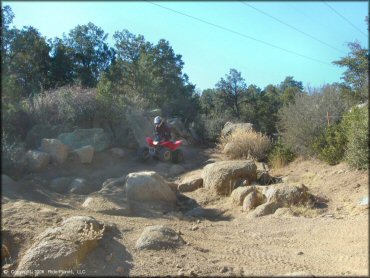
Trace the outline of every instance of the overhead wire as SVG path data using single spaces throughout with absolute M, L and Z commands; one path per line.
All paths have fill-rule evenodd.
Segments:
M 325 5 L 335 13 L 349 24 L 355 29 L 365 36 L 366 37 L 368 36 L 363 32 L 356 26 L 345 17 L 337 11 L 327 3 L 325 2 L 323 2 Z
M 270 43 L 253 37 L 228 28 L 202 19 L 182 12 L 175 10 L 171 8 L 160 5 L 161 4 L 154 3 L 150 1 L 145 1 L 151 4 L 172 12 L 198 21 L 212 26 L 223 30 L 240 36 L 249 39 L 269 46 L 283 51 L 291 54 L 305 58 L 312 61 L 331 66 L 333 66 L 333 65 L 324 61 L 304 55 L 299 53 Z
M 347 54 L 345 52 L 341 50 L 336 47 L 329 44 L 307 33 L 303 31 L 302 31 L 295 27 L 263 11 L 249 4 L 242 1 L 239 1 L 243 4 L 255 10 L 260 13 L 261 13 L 290 28 L 312 39 L 333 49 L 343 54 Z

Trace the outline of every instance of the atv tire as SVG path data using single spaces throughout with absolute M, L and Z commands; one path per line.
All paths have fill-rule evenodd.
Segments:
M 147 161 L 148 160 L 150 156 L 149 149 L 148 147 L 142 147 L 138 150 L 137 157 L 138 161 L 143 162 Z
M 178 149 L 172 152 L 172 162 L 175 163 L 179 163 L 183 161 L 184 159 L 184 155 L 181 149 Z
M 171 160 L 172 156 L 171 150 L 167 148 L 163 148 L 159 151 L 159 155 L 158 155 L 160 160 L 164 162 L 167 162 Z

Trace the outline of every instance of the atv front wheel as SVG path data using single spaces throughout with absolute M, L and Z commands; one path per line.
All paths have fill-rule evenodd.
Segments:
M 159 152 L 159 155 L 158 155 L 161 161 L 166 162 L 170 161 L 172 156 L 170 150 L 166 148 L 162 148 Z
M 148 147 L 143 147 L 138 150 L 138 152 L 137 157 L 140 162 L 144 162 L 148 160 L 150 156 L 149 149 Z
M 184 155 L 181 149 L 178 149 L 172 152 L 172 162 L 175 163 L 179 163 L 183 161 L 184 159 Z

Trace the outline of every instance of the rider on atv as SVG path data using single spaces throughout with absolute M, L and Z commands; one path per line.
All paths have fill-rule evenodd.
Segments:
M 160 116 L 156 116 L 154 119 L 155 129 L 155 136 L 158 141 L 170 141 L 171 139 L 171 132 L 170 128 L 166 123 Z

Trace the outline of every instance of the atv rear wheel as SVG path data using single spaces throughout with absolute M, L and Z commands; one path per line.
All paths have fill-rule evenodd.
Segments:
M 144 162 L 148 160 L 150 156 L 149 149 L 148 147 L 142 147 L 138 150 L 137 157 L 140 162 Z
M 172 162 L 175 163 L 179 163 L 183 161 L 184 159 L 184 155 L 181 149 L 178 149 L 172 152 Z
M 171 151 L 171 150 L 166 148 L 162 148 L 159 152 L 159 156 L 158 154 L 160 160 L 164 162 L 166 162 L 170 161 L 172 156 Z

